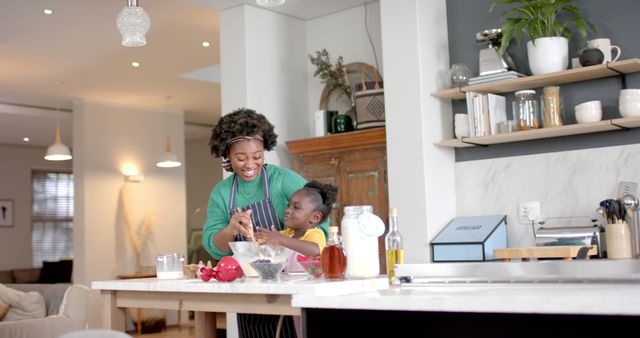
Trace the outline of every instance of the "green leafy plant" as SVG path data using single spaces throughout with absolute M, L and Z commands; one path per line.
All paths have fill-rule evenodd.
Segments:
M 596 28 L 592 23 L 584 19 L 581 12 L 576 5 L 576 0 L 499 0 L 494 2 L 490 8 L 491 12 L 497 5 L 504 5 L 519 4 L 500 13 L 504 18 L 502 28 L 502 36 L 501 45 L 499 51 L 502 55 L 510 44 L 511 40 L 515 38 L 517 45 L 520 45 L 523 33 L 532 41 L 538 38 L 545 37 L 552 37 L 556 36 L 571 39 L 573 35 L 570 25 L 574 26 L 583 39 L 587 37 L 587 28 L 594 32 Z
M 352 92 L 352 88 L 347 82 L 345 69 L 342 56 L 339 56 L 335 62 L 332 61 L 330 56 L 326 49 L 322 49 L 322 51 L 316 51 L 316 56 L 309 55 L 311 63 L 317 67 L 316 71 L 314 73 L 314 77 L 319 77 L 326 86 L 329 92 L 332 92 L 337 89 L 340 95 L 345 95 L 349 98 L 351 98 Z

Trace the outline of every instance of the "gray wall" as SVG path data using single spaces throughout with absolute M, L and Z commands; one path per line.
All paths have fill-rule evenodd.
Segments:
M 493 0 L 447 0 L 447 6 L 450 63 L 466 63 L 476 77 L 478 73 L 478 51 L 485 47 L 475 43 L 474 36 L 478 30 L 501 27 L 501 12 L 508 7 L 498 7 L 492 12 L 488 12 Z M 590 33 L 587 39 L 606 37 L 611 39 L 612 43 L 623 48 L 620 60 L 640 57 L 640 41 L 638 37 L 638 14 L 640 14 L 640 0 L 578 0 L 578 5 L 586 19 L 592 22 L 599 30 L 595 33 Z M 462 161 L 520 155 L 627 144 L 640 143 L 640 130 L 627 131 L 617 131 L 597 134 L 581 135 L 551 139 L 530 141 L 460 149 L 456 149 L 456 161 Z M 617 99 L 621 85 L 620 79 L 616 77 L 607 78 L 571 84 L 561 85 L 561 92 L 564 102 L 564 112 L 563 117 L 565 124 L 574 124 L 573 107 L 582 102 L 593 100 L 601 100 L 603 105 L 603 119 L 620 117 L 617 106 Z M 508 50 L 520 72 L 529 73 L 525 41 L 518 47 L 514 40 Z M 640 88 L 640 73 L 626 75 L 627 88 Z M 570 44 L 570 58 L 577 57 L 580 41 L 579 35 L 575 34 Z M 453 113 L 466 113 L 465 100 L 453 101 Z M 510 117 L 513 94 L 507 94 L 508 115 Z M 535 88 L 540 95 L 542 88 Z

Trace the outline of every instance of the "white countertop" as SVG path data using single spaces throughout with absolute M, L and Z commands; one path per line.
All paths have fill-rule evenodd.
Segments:
M 300 294 L 305 294 L 319 296 L 340 296 L 345 294 L 367 292 L 389 288 L 388 278 L 382 276 L 378 278 L 337 281 L 327 281 L 323 279 L 313 280 L 308 280 L 305 274 L 299 275 L 283 275 L 280 281 L 262 281 L 256 277 L 247 277 L 231 282 L 220 282 L 213 279 L 207 282 L 196 279 L 163 280 L 155 278 L 96 281 L 92 282 L 92 289 L 101 290 L 132 291 L 157 291 L 164 292 L 211 293 L 271 294 L 289 295 Z
M 337 297 L 318 296 L 306 294 L 294 295 L 292 301 L 293 307 L 312 308 L 382 310 L 421 311 L 521 313 L 568 314 L 627 315 L 640 315 L 640 284 L 620 284 L 616 283 L 604 284 L 577 284 L 507 283 L 503 284 L 480 283 L 476 284 L 440 284 L 394 287 L 384 290 L 354 294 Z

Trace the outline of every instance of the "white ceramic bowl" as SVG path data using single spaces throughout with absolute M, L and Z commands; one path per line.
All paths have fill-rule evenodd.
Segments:
M 575 113 L 576 121 L 581 124 L 586 123 L 590 123 L 600 121 L 602 118 L 602 110 L 593 108 L 594 109 L 586 109 L 582 108 L 584 109 L 576 109 Z
M 620 115 L 623 117 L 631 117 L 640 116 L 640 101 L 634 102 L 624 102 L 623 104 L 622 100 L 619 105 Z
M 620 91 L 620 97 L 626 96 L 631 97 L 640 97 L 640 89 L 624 89 Z
M 579 104 L 575 106 L 575 109 L 576 111 L 585 109 L 589 110 L 593 109 L 602 110 L 601 101 L 597 100 L 593 100 L 595 101 L 590 101 Z

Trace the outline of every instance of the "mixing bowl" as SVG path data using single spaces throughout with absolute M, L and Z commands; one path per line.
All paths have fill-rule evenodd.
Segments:
M 233 242 L 228 242 L 234 254 L 233 256 L 239 263 L 244 273 L 248 277 L 255 277 L 260 276 L 259 272 L 255 270 L 251 263 L 260 259 L 268 259 L 273 263 L 282 263 L 280 270 L 287 264 L 289 256 L 291 250 L 282 246 L 270 244 L 263 244 L 258 247 L 255 242 L 247 241 L 237 241 Z

